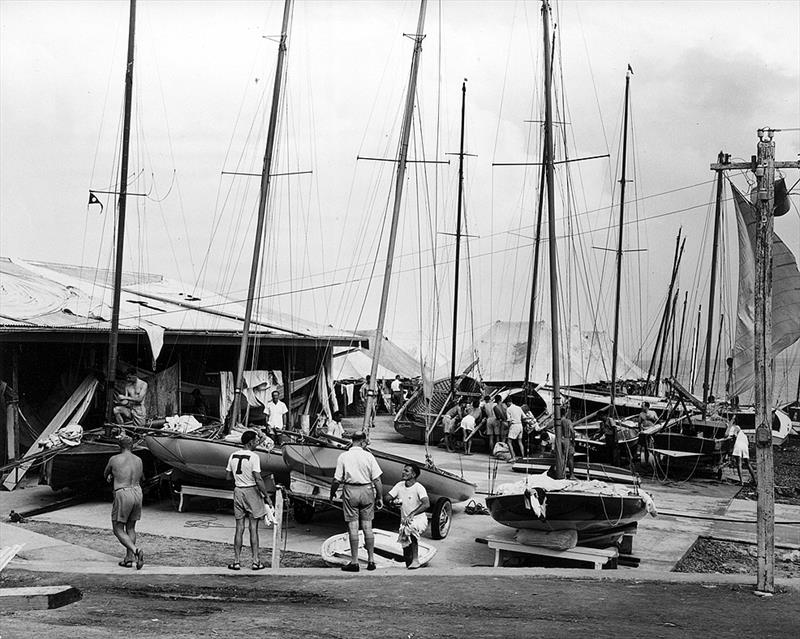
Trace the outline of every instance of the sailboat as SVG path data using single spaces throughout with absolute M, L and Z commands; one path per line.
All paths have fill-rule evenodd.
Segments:
M 230 413 L 231 424 L 235 424 L 240 414 L 241 400 L 244 390 L 244 374 L 255 295 L 271 181 L 271 176 L 283 76 L 283 69 L 287 48 L 289 24 L 293 0 L 285 0 L 274 82 L 271 107 L 261 181 L 258 213 L 245 314 L 240 346 L 233 404 Z M 231 453 L 241 447 L 234 436 L 230 442 L 219 436 L 208 438 L 166 433 L 147 435 L 144 440 L 152 454 L 194 484 L 215 486 L 225 481 L 227 461 Z M 281 484 L 288 481 L 288 470 L 279 449 L 256 449 L 261 460 L 262 470 L 265 475 L 271 473 Z M 291 396 L 291 383 L 287 387 L 287 396 Z
M 427 0 L 421 0 L 417 28 L 413 38 L 415 43 L 401 131 L 395 187 L 394 202 L 378 321 L 373 348 L 372 366 L 363 427 L 365 432 L 369 432 L 376 396 L 377 368 L 379 364 L 392 271 L 395 244 L 401 206 L 420 55 L 421 53 Z M 424 472 L 420 479 L 432 496 L 433 519 L 432 530 L 437 538 L 444 537 L 449 529 L 452 512 L 451 502 L 461 502 L 474 496 L 475 485 L 456 475 L 437 468 L 431 464 L 417 461 L 371 449 L 381 467 L 384 492 L 388 492 L 400 478 L 402 467 L 409 463 L 416 463 Z M 342 450 L 340 446 L 302 442 L 285 444 L 283 448 L 283 457 L 287 464 L 300 473 L 299 482 L 306 478 L 330 481 L 338 456 Z
M 563 530 L 576 530 L 579 542 L 597 536 L 620 536 L 650 511 L 655 513 L 652 498 L 639 488 L 596 481 L 565 480 L 565 462 L 560 428 L 556 428 L 555 479 L 551 479 L 547 474 L 526 475 L 524 480 L 498 487 L 497 492 L 486 497 L 486 504 L 494 520 L 506 526 L 544 531 Z M 554 424 L 558 424 L 562 418 L 560 375 L 560 323 L 558 303 L 557 237 L 555 219 L 554 158 L 552 96 L 552 68 L 549 2 L 543 0 L 542 7 L 544 55 L 544 87 L 545 109 L 544 138 L 544 164 L 548 214 L 550 301 L 552 340 L 552 383 Z
M 123 136 L 122 140 L 118 200 L 113 294 L 111 328 L 109 338 L 105 388 L 106 392 L 105 411 L 106 421 L 113 421 L 112 413 L 117 376 L 119 331 L 126 215 L 128 192 L 128 174 L 133 90 L 134 50 L 136 15 L 136 0 L 130 0 L 128 41 L 125 80 Z M 79 444 L 60 447 L 55 454 L 48 455 L 40 477 L 40 483 L 48 485 L 55 490 L 66 488 L 81 490 L 97 490 L 99 486 L 105 488 L 106 484 L 99 482 L 108 460 L 120 451 L 117 439 L 104 429 L 86 431 Z M 132 451 L 143 460 L 146 478 L 154 476 L 157 470 L 153 457 L 146 448 L 137 443 Z M 83 401 L 85 411 L 98 384 L 95 380 L 91 389 Z

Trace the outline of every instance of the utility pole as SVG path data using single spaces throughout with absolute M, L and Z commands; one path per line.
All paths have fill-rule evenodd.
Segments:
M 775 169 L 780 168 L 800 168 L 800 162 L 776 162 L 773 135 L 779 130 L 766 127 L 758 130 L 757 156 L 753 156 L 750 163 L 720 163 L 711 165 L 712 170 L 742 169 L 753 171 L 757 179 L 757 197 L 756 204 L 757 230 L 755 252 L 755 287 L 754 292 L 755 314 L 755 335 L 754 356 L 755 378 L 756 468 L 758 485 L 757 518 L 757 590 L 765 592 L 774 593 L 774 481 L 771 404 L 772 400 L 772 275 L 774 188 Z

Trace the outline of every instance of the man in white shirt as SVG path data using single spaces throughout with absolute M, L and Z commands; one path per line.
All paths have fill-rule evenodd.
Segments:
M 400 375 L 396 375 L 394 380 L 390 384 L 392 407 L 393 412 L 396 414 L 402 405 L 403 401 L 403 396 L 402 385 L 400 379 Z
M 257 445 L 258 439 L 256 432 L 248 430 L 243 433 L 241 439 L 244 450 L 235 452 L 230 455 L 226 469 L 228 481 L 234 480 L 234 506 L 235 526 L 234 547 L 235 561 L 227 567 L 231 570 L 240 570 L 240 559 L 243 541 L 244 525 L 245 518 L 249 521 L 250 541 L 252 557 L 252 570 L 262 570 L 266 566 L 260 562 L 258 526 L 260 521 L 266 514 L 265 501 L 271 503 L 265 484 L 261 476 L 260 458 L 254 451 Z
M 344 516 L 348 529 L 351 554 L 351 562 L 341 568 L 346 572 L 358 572 L 359 522 L 364 534 L 364 544 L 368 554 L 367 570 L 375 570 L 374 555 L 374 534 L 372 528 L 375 506 L 379 509 L 383 508 L 382 484 L 380 479 L 382 472 L 374 456 L 366 449 L 367 443 L 365 434 L 360 431 L 353 434 L 353 446 L 338 457 L 335 473 L 330 492 L 330 499 L 333 500 L 340 485 L 343 486 L 342 497 Z
M 403 546 L 404 557 L 408 569 L 416 569 L 420 567 L 418 554 L 419 549 L 418 541 L 428 524 L 426 512 L 431 505 L 426 490 L 417 480 L 421 471 L 415 464 L 406 464 L 403 469 L 401 477 L 402 481 L 397 483 L 389 492 L 389 497 L 393 499 L 395 504 L 401 507 L 401 522 L 397 541 Z
M 505 402 L 507 406 L 507 414 L 509 425 L 509 429 L 507 438 L 507 442 L 512 456 L 512 461 L 514 460 L 515 452 L 514 442 L 516 442 L 519 449 L 520 456 L 524 455 L 522 442 L 523 428 L 522 422 L 523 416 L 523 409 L 515 403 L 508 397 Z
M 280 400 L 278 391 L 273 391 L 271 401 L 265 406 L 264 411 L 267 421 L 267 431 L 270 436 L 278 434 L 287 428 L 287 421 L 288 409 L 285 403 Z

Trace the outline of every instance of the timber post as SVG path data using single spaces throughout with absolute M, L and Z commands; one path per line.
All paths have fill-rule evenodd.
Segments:
M 728 169 L 741 169 L 754 171 L 757 179 L 755 269 L 754 302 L 755 306 L 755 333 L 754 356 L 755 377 L 756 469 L 758 498 L 757 505 L 757 590 L 764 592 L 774 593 L 774 477 L 772 435 L 772 312 L 772 281 L 774 182 L 775 168 L 800 168 L 800 162 L 775 162 L 775 152 L 774 133 L 780 130 L 766 127 L 758 130 L 757 154 L 750 163 L 720 163 L 711 165 L 711 170 Z

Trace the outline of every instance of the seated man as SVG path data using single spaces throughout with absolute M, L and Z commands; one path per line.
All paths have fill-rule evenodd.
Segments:
M 115 397 L 113 413 L 116 422 L 120 425 L 130 421 L 135 426 L 145 426 L 146 414 L 144 407 L 144 401 L 148 388 L 147 383 L 138 378 L 135 368 L 130 368 L 126 373 L 123 393 L 115 393 Z

